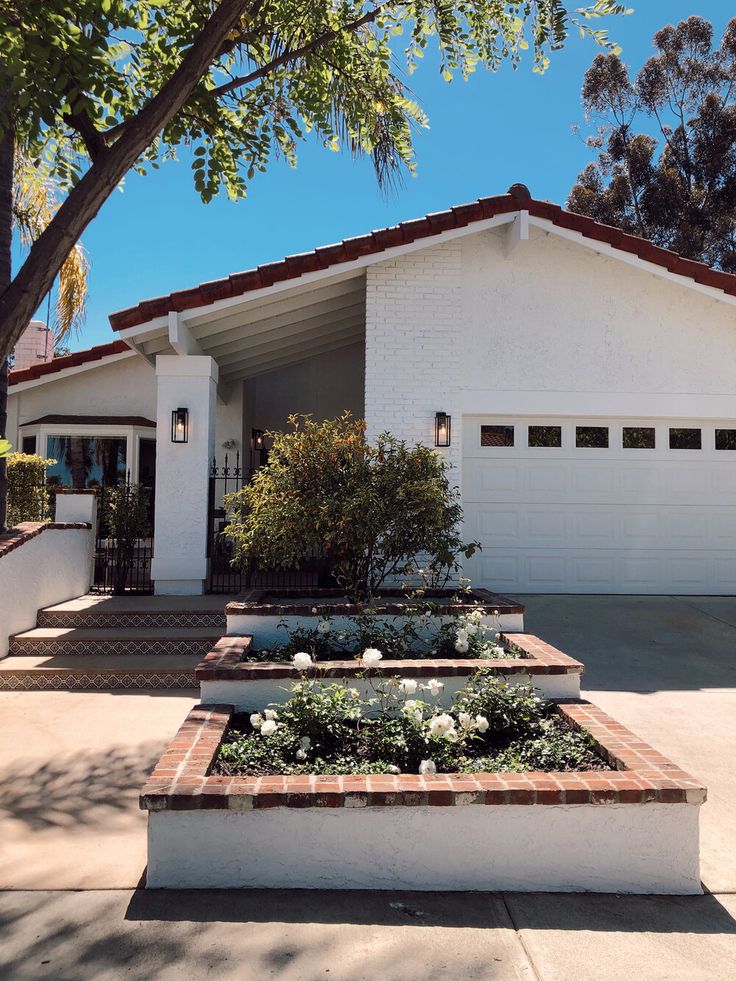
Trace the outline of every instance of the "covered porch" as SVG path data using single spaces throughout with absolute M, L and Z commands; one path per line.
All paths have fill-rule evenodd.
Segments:
M 158 595 L 196 595 L 213 588 L 213 563 L 222 565 L 222 578 L 214 588 L 229 592 L 237 588 L 236 577 L 227 575 L 227 556 L 216 544 L 226 518 L 222 503 L 223 494 L 238 489 L 268 457 L 269 431 L 283 429 L 292 413 L 310 414 L 315 418 L 331 418 L 347 409 L 357 417 L 364 416 L 366 294 L 365 275 L 360 269 L 296 286 L 287 283 L 185 312 L 172 311 L 145 324 L 120 332 L 127 343 L 153 366 L 156 373 L 156 472 L 155 525 L 152 576 Z

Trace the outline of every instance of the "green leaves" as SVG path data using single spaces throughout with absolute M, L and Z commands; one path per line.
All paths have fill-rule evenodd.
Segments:
M 551 53 L 561 47 L 572 28 L 611 50 L 606 31 L 588 26 L 588 21 L 625 14 L 625 6 L 612 0 L 600 0 L 576 10 L 560 0 L 529 0 L 523 4 L 501 4 L 496 0 L 409 0 L 379 8 L 367 0 L 313 0 L 271 0 L 243 17 L 240 29 L 231 34 L 185 106 L 163 126 L 159 142 L 145 150 L 135 167 L 174 158 L 181 145 L 193 145 L 196 159 L 206 157 L 206 166 L 193 166 L 195 187 L 206 202 L 223 190 L 232 198 L 244 197 L 249 181 L 279 155 L 294 165 L 298 142 L 311 132 L 325 147 L 372 157 L 380 183 L 414 169 L 413 134 L 428 122 L 404 86 L 402 66 L 411 74 L 431 42 L 441 51 L 441 75 L 449 83 L 457 72 L 465 78 L 479 65 L 495 71 L 505 59 L 516 65 L 528 50 L 535 71 L 545 71 Z M 120 127 L 131 122 L 174 72 L 212 14 L 212 4 L 192 0 L 50 0 L 44 3 L 0 5 L 0 58 L 12 80 L 14 99 L 11 112 L 18 137 L 35 157 L 45 153 L 53 174 L 70 187 L 89 164 L 89 148 L 71 116 L 85 115 L 113 146 Z

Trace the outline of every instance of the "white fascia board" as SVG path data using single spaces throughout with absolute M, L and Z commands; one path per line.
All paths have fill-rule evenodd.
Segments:
M 296 290 L 300 286 L 339 276 L 344 277 L 359 272 L 371 265 L 397 258 L 403 255 L 444 244 L 449 241 L 502 226 L 514 221 L 518 212 L 510 212 L 488 219 L 471 223 L 461 228 L 448 230 L 429 237 L 419 239 L 415 242 L 398 246 L 309 273 L 233 297 L 197 307 L 178 313 L 182 321 L 201 316 L 208 311 L 217 312 L 239 305 L 246 305 L 288 290 Z M 168 328 L 168 316 L 158 317 L 138 326 L 118 331 L 117 335 L 122 339 L 140 339 L 142 335 L 152 336 Z
M 131 350 L 107 356 L 84 364 L 68 367 L 33 380 L 11 384 L 8 391 L 9 396 L 43 385 L 66 379 L 79 373 L 98 368 L 132 357 L 138 357 L 137 351 Z
M 736 297 L 717 289 L 697 282 L 690 277 L 674 273 L 657 264 L 641 258 L 635 254 L 614 247 L 608 244 L 586 236 L 573 230 L 560 227 L 549 220 L 530 216 L 529 224 L 543 231 L 579 245 L 597 253 L 634 267 L 719 301 L 736 306 Z

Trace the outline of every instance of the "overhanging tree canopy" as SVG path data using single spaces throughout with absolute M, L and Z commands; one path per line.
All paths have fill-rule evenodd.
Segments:
M 124 0 L 45 0 L 42 4 L 3 0 L 0 4 L 0 119 L 4 143 L 17 140 L 41 166 L 69 187 L 68 197 L 33 247 L 14 280 L 0 279 L 0 358 L 5 358 L 55 278 L 66 255 L 129 169 L 144 170 L 176 155 L 180 146 L 193 146 L 194 185 L 206 202 L 222 189 L 233 198 L 243 196 L 254 172 L 265 169 L 275 149 L 293 159 L 297 141 L 311 130 L 329 147 L 347 146 L 353 153 L 372 156 L 379 180 L 386 181 L 402 167 L 413 168 L 412 128 L 425 120 L 401 78 L 412 71 L 432 39 L 438 46 L 443 77 L 466 76 L 479 64 L 494 70 L 506 58 L 516 63 L 525 49 L 530 48 L 536 70 L 542 70 L 574 26 L 607 45 L 607 34 L 588 25 L 593 18 L 625 12 L 614 0 L 599 0 L 577 10 L 561 0 L 384 0 Z M 1 225 L 0 252 L 7 243 L 7 225 Z M 0 174 L 0 224 L 4 207 L 3 178 Z M 399 43 L 403 44 L 405 63 L 399 64 Z

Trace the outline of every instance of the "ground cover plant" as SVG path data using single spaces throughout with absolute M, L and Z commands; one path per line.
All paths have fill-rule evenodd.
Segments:
M 502 659 L 524 657 L 523 653 L 505 647 L 499 642 L 498 617 L 494 626 L 488 624 L 486 614 L 480 609 L 454 617 L 440 619 L 441 610 L 429 603 L 420 603 L 407 607 L 404 614 L 379 620 L 370 613 L 340 619 L 337 623 L 330 617 L 321 617 L 313 628 L 300 628 L 289 631 L 284 643 L 272 649 L 251 651 L 245 660 L 261 662 L 289 662 L 299 652 L 307 652 L 314 662 L 359 658 L 365 649 L 379 649 L 385 657 L 396 660 L 424 658 L 455 659 L 459 658 Z M 287 633 L 287 625 L 284 620 L 280 625 Z
M 571 729 L 556 712 L 554 704 L 541 699 L 532 687 L 507 684 L 483 668 L 472 676 L 446 711 L 438 703 L 444 685 L 434 678 L 425 683 L 409 678 L 385 678 L 373 683 L 371 696 L 364 697 L 357 688 L 303 677 L 288 690 L 284 702 L 248 716 L 236 716 L 218 755 L 214 772 L 229 775 L 300 774 L 452 773 L 591 770 L 607 768 L 588 733 Z M 368 648 L 360 658 L 366 668 L 378 666 L 382 652 Z M 305 651 L 294 656 L 295 666 L 305 672 L 313 663 Z

